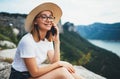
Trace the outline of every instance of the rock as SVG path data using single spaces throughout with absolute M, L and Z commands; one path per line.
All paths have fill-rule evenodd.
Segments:
M 106 79 L 106 78 L 92 72 L 88 70 L 82 66 L 74 66 L 75 69 L 77 74 L 84 79 Z
M 82 66 L 74 66 L 75 69 L 78 75 L 83 79 L 106 79 L 106 78 L 92 72 Z M 8 79 L 10 71 L 11 64 L 4 62 L 1 61 L 0 64 L 0 79 Z M 9 49 L 0 51 L 0 56 L 4 58 L 14 58 L 15 53 L 16 49 L 17 48 L 13 49 Z M 3 53 L 4 53 L 4 54 L 3 55 Z
M 17 46 L 12 42 L 8 41 L 4 40 L 5 41 L 0 40 L 0 44 L 1 46 L 5 46 L 9 48 L 15 48 Z
M 4 62 L 0 62 L 0 79 L 8 79 L 9 78 L 10 70 L 11 65 L 8 63 Z
M 83 79 L 107 79 L 103 77 L 92 72 L 81 66 L 74 66 L 75 69 L 78 75 Z M 10 64 L 6 62 L 0 62 L 0 79 L 8 79 L 9 77 L 10 72 L 11 64 Z
M 13 31 L 16 36 L 19 34 L 19 30 L 17 28 L 13 28 Z
M 15 53 L 17 49 L 18 48 L 13 48 L 15 49 L 10 49 L 0 50 L 0 57 L 5 58 L 9 58 L 13 59 L 15 55 Z

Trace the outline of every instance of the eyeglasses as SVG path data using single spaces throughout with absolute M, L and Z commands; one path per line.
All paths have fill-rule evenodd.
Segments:
M 48 20 L 49 18 L 49 21 L 53 22 L 55 18 L 56 17 L 51 16 L 41 15 L 36 18 L 40 18 L 44 21 Z

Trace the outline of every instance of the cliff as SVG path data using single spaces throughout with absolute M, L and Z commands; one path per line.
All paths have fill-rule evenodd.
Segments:
M 10 60 L 14 60 L 13 59 L 15 55 L 16 48 L 13 49 L 9 49 L 0 51 L 0 79 L 8 79 L 10 71 L 11 65 L 12 64 L 8 63 L 8 61 L 12 62 Z M 83 79 L 106 79 L 106 78 L 94 73 L 82 66 L 80 66 L 74 65 L 74 67 L 78 75 Z M 8 58 L 9 60 L 5 60 Z
M 82 78 L 80 79 L 107 79 L 94 73 L 81 66 L 74 66 L 75 69 L 77 74 Z M 10 74 L 11 63 L 10 65 L 9 63 L 0 61 L 0 79 L 8 79 Z

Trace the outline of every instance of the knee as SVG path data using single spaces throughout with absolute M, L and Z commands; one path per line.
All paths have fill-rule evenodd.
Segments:
M 60 71 L 59 78 L 62 79 L 72 79 L 71 76 L 70 72 L 66 69 L 67 68 L 62 67 L 60 68 L 59 69 L 59 73 Z
M 59 78 L 63 79 L 67 79 L 66 78 L 67 69 L 63 67 L 62 67 L 58 69 L 59 71 Z
M 60 69 L 59 67 L 59 71 L 62 73 L 67 73 L 68 71 L 65 67 L 61 67 Z

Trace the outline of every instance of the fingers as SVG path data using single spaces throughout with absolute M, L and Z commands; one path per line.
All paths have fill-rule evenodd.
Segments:
M 54 23 L 52 21 L 52 25 L 58 30 L 58 26 Z
M 75 71 L 71 68 L 70 68 L 67 70 L 71 73 L 75 73 Z
M 75 73 L 75 70 L 71 64 L 69 68 L 69 69 L 71 73 Z
M 75 70 L 72 65 L 73 64 L 68 63 L 68 66 L 71 73 L 74 73 L 75 71 Z
M 75 69 L 73 68 L 72 64 L 71 64 L 67 62 L 61 61 L 61 62 L 63 66 L 64 67 L 71 73 L 75 73 Z
M 56 25 L 53 21 L 52 24 L 53 26 L 57 26 Z

